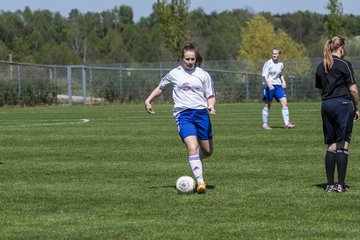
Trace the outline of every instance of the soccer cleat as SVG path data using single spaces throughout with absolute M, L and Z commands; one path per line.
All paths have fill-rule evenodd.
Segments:
M 335 188 L 335 191 L 341 193 L 342 192 L 346 192 L 347 190 L 345 185 L 337 184 Z
M 336 190 L 336 189 L 335 185 L 327 185 L 325 189 L 325 192 L 335 192 Z
M 261 127 L 266 130 L 271 130 L 272 129 L 269 125 L 265 124 Z
M 293 124 L 289 122 L 289 123 L 284 126 L 285 129 L 291 129 L 295 128 L 295 124 Z
M 201 194 L 206 192 L 206 186 L 205 182 L 200 182 L 199 184 L 198 182 L 197 190 L 196 188 L 197 193 Z

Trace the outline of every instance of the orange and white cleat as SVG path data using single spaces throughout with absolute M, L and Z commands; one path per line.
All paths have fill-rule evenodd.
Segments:
M 206 186 L 205 182 L 200 182 L 199 184 L 198 182 L 197 188 L 196 190 L 198 194 L 202 194 L 206 192 Z

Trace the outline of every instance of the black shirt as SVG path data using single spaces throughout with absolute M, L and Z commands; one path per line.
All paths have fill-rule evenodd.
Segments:
M 328 73 L 325 73 L 324 63 L 322 62 L 319 64 L 316 70 L 316 80 L 315 87 L 321 89 L 321 94 L 322 100 L 333 98 L 342 97 L 352 99 L 349 91 L 349 87 L 354 84 L 357 84 L 354 77 L 352 64 L 348 61 L 344 59 L 333 56 L 334 63 L 331 69 Z

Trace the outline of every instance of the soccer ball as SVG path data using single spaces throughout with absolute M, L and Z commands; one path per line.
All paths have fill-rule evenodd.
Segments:
M 195 182 L 193 178 L 189 176 L 181 176 L 176 182 L 176 188 L 178 192 L 178 193 L 185 194 L 189 194 L 194 193 L 195 186 Z

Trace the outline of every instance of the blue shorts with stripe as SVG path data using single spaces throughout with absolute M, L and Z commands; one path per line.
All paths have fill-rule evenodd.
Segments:
M 323 123 L 324 144 L 331 144 L 344 141 L 350 142 L 352 134 L 354 114 L 353 109 L 352 100 L 345 98 L 331 98 L 333 99 L 324 100 L 322 101 L 321 112 Z
M 267 87 L 262 91 L 264 91 L 264 95 L 263 100 L 271 103 L 274 97 L 278 102 L 281 98 L 287 97 L 286 96 L 286 94 L 284 90 L 281 85 L 273 85 L 275 89 L 271 90 L 270 91 L 269 87 Z
M 180 114 L 176 117 L 176 121 L 178 128 L 178 132 L 182 140 L 189 136 L 196 136 L 200 140 L 212 140 L 212 128 L 210 118 L 207 109 L 188 109 L 178 113 Z

